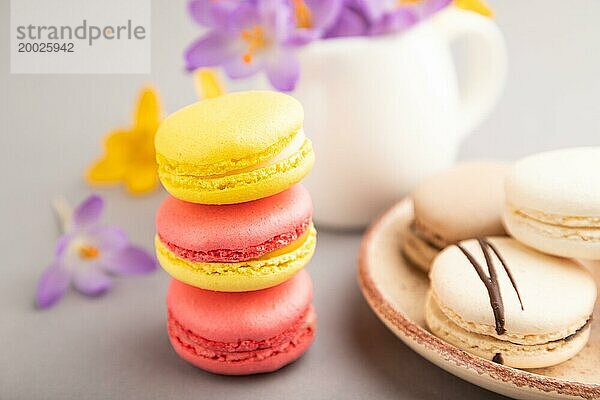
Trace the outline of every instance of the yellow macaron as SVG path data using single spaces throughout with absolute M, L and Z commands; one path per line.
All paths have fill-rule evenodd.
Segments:
M 314 163 L 314 155 L 311 143 L 302 130 L 303 110 L 299 102 L 290 96 L 278 92 L 266 91 L 249 91 L 233 93 L 195 103 L 176 111 L 164 120 L 156 133 L 155 142 L 159 177 L 166 190 L 175 197 L 185 201 L 204 204 L 231 204 L 255 200 L 279 193 L 301 180 L 311 169 Z

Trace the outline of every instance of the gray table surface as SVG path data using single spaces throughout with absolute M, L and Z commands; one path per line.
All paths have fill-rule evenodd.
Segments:
M 52 256 L 57 227 L 49 205 L 54 196 L 64 196 L 75 204 L 91 191 L 81 180 L 82 169 L 98 154 L 100 138 L 108 128 L 129 123 L 131 99 L 140 85 L 151 80 L 161 91 L 165 110 L 171 111 L 195 99 L 189 78 L 181 72 L 181 50 L 198 32 L 186 18 L 183 2 L 153 1 L 153 73 L 149 75 L 10 75 L 8 65 L 8 1 L 0 2 L 3 35 L 0 44 L 0 168 L 3 172 L 0 242 L 4 258 L 0 266 L 0 390 L 1 400 L 177 398 L 305 399 L 309 398 L 384 399 L 496 398 L 500 397 L 455 378 L 416 355 L 391 334 L 369 309 L 359 292 L 355 277 L 359 233 L 348 234 L 320 231 L 317 253 L 309 269 L 315 281 L 315 303 L 319 316 L 319 332 L 313 348 L 298 362 L 274 374 L 239 378 L 221 377 L 202 372 L 179 359 L 170 348 L 165 331 L 165 293 L 168 277 L 162 270 L 149 277 L 119 279 L 113 292 L 101 300 L 91 300 L 72 292 L 51 311 L 35 311 L 33 301 L 37 278 Z M 514 158 L 534 151 L 570 145 L 598 144 L 600 97 L 600 47 L 599 2 L 581 1 L 576 6 L 560 0 L 524 2 L 492 2 L 507 40 L 511 66 L 506 93 L 491 118 L 462 146 L 461 158 L 487 157 Z M 130 198 L 117 188 L 99 190 L 109 203 L 104 221 L 122 225 L 134 240 L 151 250 L 154 212 L 165 192 L 142 198 Z

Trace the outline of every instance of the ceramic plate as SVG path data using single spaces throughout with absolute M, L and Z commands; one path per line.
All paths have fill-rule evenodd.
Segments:
M 595 308 L 591 337 L 587 346 L 574 358 L 557 366 L 542 369 L 520 370 L 500 365 L 465 352 L 433 336 L 426 328 L 423 308 L 428 282 L 427 276 L 415 267 L 407 264 L 401 255 L 403 233 L 412 219 L 412 201 L 404 200 L 392 208 L 373 224 L 363 239 L 360 252 L 358 278 L 362 291 L 370 306 L 382 321 L 407 345 L 422 356 L 447 371 L 467 381 L 498 393 L 520 399 L 587 399 L 600 398 L 600 305 Z M 596 266 L 596 280 L 600 283 L 600 266 Z

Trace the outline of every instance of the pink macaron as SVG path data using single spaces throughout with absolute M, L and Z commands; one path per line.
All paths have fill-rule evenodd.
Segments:
M 171 196 L 167 197 L 157 212 L 156 221 L 157 236 L 155 241 L 158 258 L 162 267 L 176 279 L 199 288 L 220 291 L 243 291 L 256 290 L 274 286 L 292 277 L 308 263 L 314 252 L 316 241 L 316 232 L 312 224 L 312 202 L 307 190 L 298 184 L 276 195 L 249 202 L 229 205 L 207 205 L 184 202 Z
M 309 347 L 315 335 L 316 316 L 312 307 L 312 282 L 307 272 L 302 271 L 291 279 L 279 285 L 264 290 L 241 293 L 230 293 L 210 291 L 197 288 L 175 280 L 171 281 L 167 295 L 168 321 L 168 334 L 173 347 L 180 357 L 200 368 L 215 373 L 229 375 L 243 375 L 275 371 L 299 358 Z

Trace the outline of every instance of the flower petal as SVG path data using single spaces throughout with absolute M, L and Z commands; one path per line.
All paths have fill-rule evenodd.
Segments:
M 93 194 L 84 200 L 76 209 L 73 216 L 73 227 L 76 229 L 83 229 L 89 227 L 94 224 L 97 223 L 102 213 L 104 206 L 104 201 L 100 196 Z
M 287 40 L 288 36 L 296 30 L 296 22 L 291 9 L 284 0 L 257 0 L 257 6 L 258 12 L 261 19 L 261 24 L 271 38 L 273 40 L 278 43 Z
M 300 29 L 291 34 L 283 44 L 288 47 L 298 47 L 303 46 L 319 38 L 322 32 L 318 30 L 306 29 Z
M 212 9 L 215 4 L 214 0 L 191 0 L 188 5 L 188 12 L 195 22 L 201 25 L 209 27 L 214 27 L 213 22 L 212 13 Z
M 366 18 L 369 23 L 372 23 L 378 20 L 383 15 L 386 10 L 388 6 L 385 1 L 377 0 L 351 0 L 348 2 L 352 7 L 358 11 Z
M 431 15 L 445 7 L 449 5 L 452 0 L 425 0 L 421 6 L 421 15 L 423 18 Z
M 140 247 L 134 246 L 129 246 L 120 251 L 112 254 L 105 259 L 103 267 L 106 271 L 116 274 L 126 276 L 144 274 L 155 271 L 157 268 L 157 263 L 155 258 L 146 251 Z
M 109 157 L 105 157 L 93 163 L 89 168 L 86 174 L 87 181 L 91 184 L 107 184 L 118 183 L 122 178 L 125 170 L 126 164 L 115 160 Z
M 84 238 L 82 238 L 84 242 L 89 242 L 92 246 L 97 247 L 101 253 L 108 253 L 121 250 L 127 247 L 129 243 L 126 233 L 120 228 L 113 226 L 107 226 L 103 225 L 94 227 L 86 232 Z
M 200 99 L 215 98 L 225 93 L 226 91 L 216 71 L 210 68 L 204 68 L 202 69 L 198 69 L 194 74 L 194 81 L 197 94 Z
M 222 64 L 232 58 L 235 54 L 235 41 L 229 36 L 217 31 L 213 31 L 191 44 L 185 52 L 184 56 L 186 64 L 186 68 L 191 71 L 201 67 L 217 66 Z
M 73 238 L 73 235 L 69 234 L 65 234 L 61 236 L 60 236 L 56 243 L 55 248 L 55 259 L 60 259 L 66 249 Z
M 215 21 L 221 30 L 225 29 L 231 34 L 237 35 L 243 30 L 256 25 L 261 24 L 261 19 L 255 3 L 257 0 L 242 2 L 238 0 L 230 0 L 230 2 L 236 2 L 237 6 L 235 8 L 223 9 L 225 8 L 215 9 L 214 15 Z
M 43 309 L 51 306 L 57 302 L 58 300 L 62 298 L 69 286 L 70 278 L 68 271 L 57 264 L 53 264 L 45 270 L 38 284 L 36 295 L 36 303 L 38 307 Z
M 353 9 L 347 8 L 343 8 L 336 22 L 324 35 L 325 38 L 343 37 L 360 36 L 365 35 L 368 29 L 368 24 L 364 17 Z
M 236 0 L 192 0 L 188 6 L 188 11 L 195 22 L 206 27 L 215 29 L 236 31 L 241 27 L 245 26 L 254 21 L 255 23 L 257 14 L 254 6 L 253 1 L 248 2 Z
M 253 75 L 262 69 L 264 65 L 263 58 L 261 55 L 255 55 L 251 62 L 245 62 L 242 56 L 238 55 L 223 65 L 225 72 L 229 78 L 234 79 L 246 78 Z
M 102 271 L 95 267 L 88 267 L 90 268 L 81 269 L 76 271 L 73 278 L 73 284 L 78 291 L 89 296 L 99 296 L 109 291 L 112 287 L 112 279 Z
M 342 0 L 304 0 L 311 12 L 313 27 L 310 29 L 325 30 L 331 27 L 336 20 L 341 10 L 342 4 Z
M 152 162 L 150 163 L 141 163 L 138 165 L 130 165 L 129 171 L 126 171 L 124 178 L 124 182 L 129 192 L 133 194 L 143 194 L 151 192 L 158 186 L 158 176 L 156 163 Z
M 282 13 L 291 14 L 291 9 L 285 4 L 285 0 L 256 0 L 255 8 L 256 8 L 259 17 L 263 22 L 267 22 L 271 23 L 275 22 L 275 18 L 278 13 Z
M 400 32 L 412 26 L 418 22 L 418 17 L 415 12 L 406 8 L 401 8 L 388 13 L 384 14 L 381 19 L 372 25 L 369 31 L 369 35 L 380 35 L 389 33 Z
M 494 13 L 492 9 L 487 5 L 485 1 L 481 0 L 454 0 L 453 4 L 457 7 L 475 12 L 487 17 L 493 17 Z
M 105 153 L 103 157 L 92 164 L 89 168 L 86 174 L 87 181 L 92 184 L 107 184 L 118 183 L 122 178 L 134 148 L 134 138 L 130 131 L 122 130 L 116 130 L 106 135 L 104 142 Z
M 153 139 L 154 134 L 157 129 L 160 122 L 160 106 L 157 91 L 151 87 L 147 87 L 142 89 L 139 95 L 139 98 L 135 112 L 135 130 L 151 134 Z
M 295 87 L 298 81 L 300 73 L 300 66 L 295 54 L 289 50 L 280 50 L 272 54 L 266 67 L 267 77 L 275 89 L 282 91 L 292 91 Z

